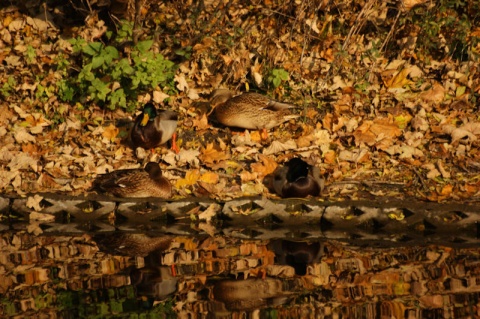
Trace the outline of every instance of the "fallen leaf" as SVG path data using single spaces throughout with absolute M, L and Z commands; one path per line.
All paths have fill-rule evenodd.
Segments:
M 43 230 L 41 228 L 39 223 L 37 222 L 30 222 L 27 227 L 27 231 L 28 233 L 32 233 L 36 236 L 37 236 L 43 233 Z
M 212 126 L 208 123 L 208 118 L 206 113 L 205 113 L 200 116 L 198 116 L 194 119 L 193 120 L 193 127 L 194 127 L 198 130 L 203 130 L 207 129 Z
M 337 156 L 336 157 L 336 152 L 332 150 L 329 150 L 323 154 L 323 162 L 329 164 L 334 164 L 336 160 Z
M 430 89 L 419 94 L 419 98 L 427 102 L 438 103 L 442 102 L 444 100 L 445 92 L 445 88 L 440 84 L 436 82 L 433 85 Z
M 185 77 L 183 74 L 176 74 L 174 78 L 175 82 L 177 82 L 177 84 L 176 86 L 179 91 L 184 91 L 188 90 L 189 87 Z
M 194 149 L 183 149 L 183 147 L 177 155 L 176 153 L 175 159 L 178 161 L 175 163 L 170 163 L 171 165 L 182 166 L 186 164 L 193 165 L 191 166 L 198 167 L 199 165 L 199 159 L 200 153 L 198 150 Z
M 265 155 L 270 155 L 275 154 L 289 150 L 296 149 L 297 145 L 294 140 L 289 140 L 285 142 L 282 142 L 275 140 L 268 147 L 264 149 L 262 153 Z
M 102 136 L 111 142 L 113 142 L 118 134 L 119 132 L 119 130 L 115 125 L 111 124 L 107 127 L 104 127 L 104 132 L 103 130 Z
M 14 135 L 14 137 L 17 143 L 21 144 L 22 143 L 36 142 L 36 138 L 32 135 L 26 131 L 26 129 L 22 127 L 17 129 Z
M 259 177 L 263 177 L 271 173 L 276 169 L 278 165 L 274 159 L 270 157 L 263 155 L 260 154 L 259 157 L 261 163 L 255 163 L 251 164 L 251 166 L 252 172 L 257 173 L 258 178 Z
M 202 174 L 200 178 L 198 179 L 201 181 L 212 184 L 217 184 L 219 180 L 219 175 L 213 172 L 207 172 L 203 174 Z
M 222 151 L 218 149 L 217 148 L 214 144 L 215 143 L 208 143 L 207 145 L 202 151 L 199 157 L 206 165 L 211 164 L 225 160 L 229 158 L 229 156 Z
M 165 99 L 169 98 L 169 95 L 161 91 L 159 91 L 155 90 L 154 92 L 153 90 L 153 101 L 158 104 L 162 103 Z
M 412 83 L 412 81 L 407 78 L 408 75 L 410 71 L 410 69 L 406 68 L 404 68 L 392 77 L 386 81 L 384 81 L 385 86 L 390 89 L 391 88 L 403 88 L 403 87 Z
M 200 170 L 196 169 L 195 170 L 191 170 L 186 173 L 185 178 L 181 179 L 178 179 L 175 184 L 175 187 L 181 189 L 187 186 L 190 186 L 196 184 L 201 175 L 200 174 Z
M 453 190 L 453 186 L 450 184 L 445 185 L 442 189 L 441 188 L 440 195 L 443 196 L 447 197 L 451 196 Z

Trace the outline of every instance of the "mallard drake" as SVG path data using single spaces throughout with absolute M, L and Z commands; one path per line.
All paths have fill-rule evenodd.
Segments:
M 320 178 L 320 173 L 318 168 L 310 165 L 301 159 L 299 158 L 292 158 L 283 166 L 277 168 L 273 173 L 266 176 L 263 183 L 268 187 L 270 191 L 276 193 L 283 198 L 296 197 L 301 198 L 309 196 L 318 196 L 324 188 L 324 180 Z
M 149 162 L 144 169 L 129 169 L 119 170 L 98 176 L 94 181 L 92 185 L 92 190 L 112 195 L 118 197 L 130 197 L 134 198 L 145 197 L 153 197 L 168 198 L 172 196 L 172 188 L 170 183 L 162 174 L 159 164 L 155 162 Z
M 152 103 L 147 103 L 144 107 L 142 113 L 136 117 L 131 133 L 131 140 L 134 147 L 141 147 L 147 149 L 152 149 L 167 142 L 168 140 L 172 139 L 172 149 L 178 152 L 178 148 L 176 144 L 176 136 L 175 131 L 177 127 L 177 122 L 178 120 L 177 113 L 167 110 L 157 110 Z
M 291 115 L 288 110 L 296 106 L 290 104 L 279 102 L 257 93 L 244 93 L 236 96 L 230 91 L 226 89 L 218 89 L 213 92 L 211 100 L 211 105 L 214 110 L 217 119 L 222 125 L 254 130 L 270 129 L 286 121 L 299 117 L 299 115 Z

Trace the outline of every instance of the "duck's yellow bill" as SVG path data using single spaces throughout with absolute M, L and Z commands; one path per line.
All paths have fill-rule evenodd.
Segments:
M 149 119 L 149 115 L 145 113 L 144 115 L 143 113 L 143 118 L 141 122 L 141 126 L 146 126 L 147 122 L 148 124 Z

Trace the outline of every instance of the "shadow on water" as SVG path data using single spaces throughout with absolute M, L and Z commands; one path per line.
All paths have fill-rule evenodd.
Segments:
M 360 202 L 328 203 L 302 200 L 276 201 L 259 198 L 235 200 L 224 203 L 209 201 L 187 202 L 145 200 L 114 202 L 100 198 L 54 198 L 44 197 L 39 213 L 26 208 L 25 199 L 0 199 L 0 317 L 18 317 L 101 318 L 106 317 L 187 318 L 473 318 L 480 315 L 480 254 L 478 229 L 479 207 L 471 205 L 384 202 L 380 203 Z

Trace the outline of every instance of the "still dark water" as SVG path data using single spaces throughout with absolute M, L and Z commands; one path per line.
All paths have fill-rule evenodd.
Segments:
M 72 199 L 68 201 L 46 200 L 41 211 L 33 213 L 18 199 L 0 202 L 0 318 L 347 318 L 476 318 L 480 316 L 480 249 L 477 222 L 480 208 L 473 205 L 442 205 L 350 202 L 332 204 L 307 201 L 276 202 L 263 199 L 247 199 L 220 204 L 213 202 L 153 202 L 148 200 L 132 203 L 110 203 L 99 200 Z

